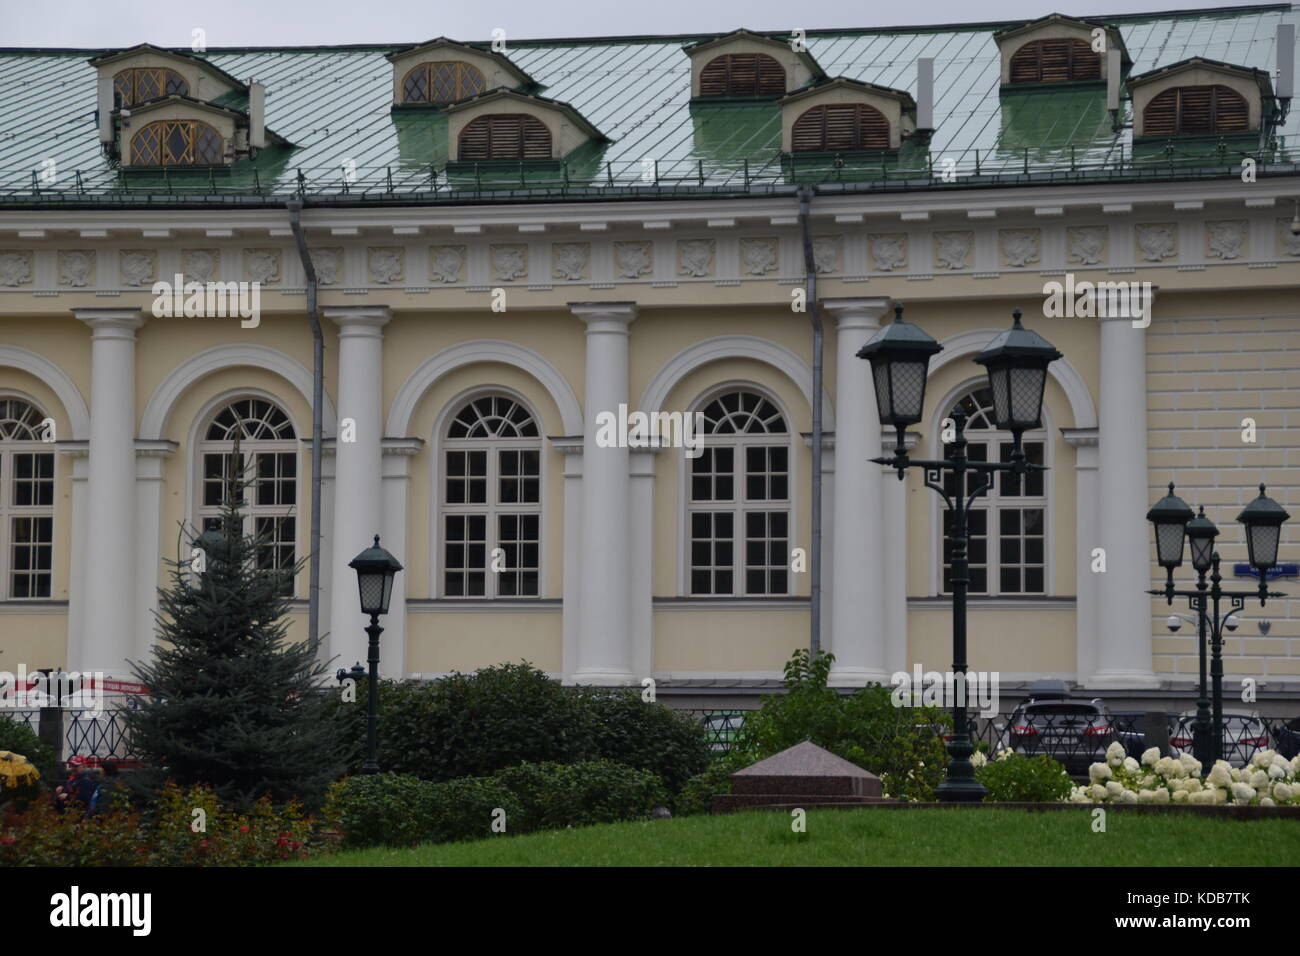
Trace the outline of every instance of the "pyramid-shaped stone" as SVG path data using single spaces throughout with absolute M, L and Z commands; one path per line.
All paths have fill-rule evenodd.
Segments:
M 854 807 L 883 802 L 881 783 L 878 777 L 810 742 L 806 741 L 731 775 L 733 793 L 713 795 L 712 808 L 715 813 L 754 808 L 819 807 Z

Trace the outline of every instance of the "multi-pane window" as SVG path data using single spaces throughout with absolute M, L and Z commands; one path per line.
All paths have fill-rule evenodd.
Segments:
M 880 111 L 867 104 L 829 104 L 811 108 L 796 118 L 792 128 L 792 150 L 796 152 L 813 151 L 842 151 L 888 149 L 890 145 L 890 134 L 888 120 Z
M 786 93 L 785 70 L 777 60 L 765 54 L 757 53 L 737 53 L 718 56 L 707 63 L 700 73 L 700 97 L 780 97 Z
M 238 472 L 247 481 L 242 505 L 245 517 L 244 533 L 258 539 L 257 562 L 259 569 L 288 571 L 295 565 L 298 452 L 296 433 L 284 410 L 261 398 L 242 398 L 222 408 L 208 424 L 199 447 L 200 473 L 199 521 L 203 530 L 219 529 L 228 481 Z M 292 592 L 293 579 L 286 575 L 285 591 Z M 234 446 L 238 438 L 238 455 Z
M 451 61 L 422 63 L 411 69 L 403 79 L 403 102 L 410 104 L 446 105 L 483 92 L 486 88 L 486 82 L 481 71 L 467 63 Z
M 54 484 L 54 454 L 51 444 L 41 441 L 41 424 L 45 417 L 36 407 L 20 399 L 0 397 L 0 597 L 15 600 L 51 598 L 52 574 Z
M 770 401 L 754 392 L 739 390 L 720 395 L 705 406 L 701 456 L 688 460 L 689 593 L 695 595 L 738 596 L 789 594 L 790 493 L 789 489 L 790 441 L 784 417 Z
M 1142 134 L 1148 136 L 1247 132 L 1250 128 L 1249 107 L 1245 98 L 1235 91 L 1223 85 L 1173 87 L 1156 95 L 1144 108 Z
M 167 95 L 189 95 L 188 84 L 182 75 L 173 70 L 165 68 L 129 68 L 114 75 L 114 94 L 119 106 L 128 107 Z
M 487 395 L 468 402 L 451 420 L 443 446 L 442 531 L 444 597 L 494 598 L 536 597 L 540 595 L 541 442 L 538 426 L 531 414 L 518 402 L 504 395 Z
M 1010 66 L 1011 83 L 1048 83 L 1074 81 L 1092 81 L 1101 79 L 1101 57 L 1088 43 L 1076 38 L 1050 38 L 1026 43 L 1012 55 Z
M 993 485 L 973 500 L 968 522 L 969 593 L 985 595 L 1045 594 L 1046 590 L 1046 485 L 1044 472 L 1029 472 L 1022 476 L 1003 471 L 993 476 Z M 996 429 L 993 418 L 993 399 L 988 387 L 980 387 L 961 398 L 947 414 L 951 415 L 959 407 L 967 413 L 967 456 L 973 461 L 1010 461 L 1014 443 L 1011 433 Z M 952 587 L 951 550 L 952 513 L 944 508 L 942 530 L 942 591 L 950 594 Z M 1042 431 L 1026 432 L 1022 446 L 1027 462 L 1044 465 L 1045 442 Z M 984 481 L 981 475 L 968 474 L 963 499 L 971 494 Z M 943 486 L 950 499 L 957 493 L 955 476 L 945 472 Z
M 544 160 L 552 158 L 552 133 L 540 119 L 526 114 L 492 114 L 478 117 L 468 123 L 459 135 L 458 161 L 505 160 Z
M 190 120 L 165 120 L 146 124 L 132 139 L 132 164 L 138 166 L 218 165 L 223 161 L 223 142 L 220 133 L 208 124 Z

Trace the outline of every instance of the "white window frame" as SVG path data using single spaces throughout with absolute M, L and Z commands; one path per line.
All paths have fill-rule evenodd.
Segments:
M 459 395 L 446 405 L 435 426 L 432 471 L 433 514 L 430 593 L 442 600 L 478 602 L 538 601 L 546 596 L 546 537 L 545 504 L 547 491 L 546 474 L 548 466 L 543 421 L 531 402 L 514 390 L 506 387 L 475 387 Z M 498 524 L 500 515 L 537 515 L 538 537 L 537 593 L 532 595 L 499 594 L 500 576 L 491 570 L 493 548 L 499 547 Z M 446 590 L 445 539 L 445 516 L 485 514 L 485 586 L 483 595 L 451 595 Z M 513 401 L 529 415 L 537 430 L 536 437 L 514 438 L 449 438 L 448 433 L 457 416 L 473 402 L 492 397 Z M 455 450 L 485 451 L 487 460 L 486 477 L 488 493 L 485 503 L 448 504 L 446 498 L 447 482 L 446 453 Z M 529 450 L 538 452 L 538 500 L 534 502 L 500 503 L 499 498 L 499 452 L 505 450 Z
M 1 439 L 0 444 L 0 602 L 45 602 L 55 600 L 55 556 L 59 530 L 58 513 L 58 483 L 59 479 L 58 458 L 53 444 L 36 440 Z M 12 595 L 11 564 L 13 543 L 12 536 L 12 519 L 20 517 L 49 518 L 51 523 L 50 542 L 51 556 L 49 573 L 50 591 L 48 597 Z M 12 491 L 15 474 L 14 461 L 15 454 L 50 454 L 53 461 L 53 497 L 50 505 L 15 506 L 12 502 Z M 17 401 L 28 405 L 38 417 L 38 423 L 49 417 L 39 402 L 31 396 L 11 390 L 0 392 L 0 401 Z
M 739 380 L 714 386 L 693 402 L 686 413 L 692 416 L 725 394 L 740 391 L 750 392 L 769 402 L 781 415 L 786 427 L 786 433 L 718 436 L 716 444 L 733 446 L 738 450 L 733 460 L 736 499 L 729 507 L 717 502 L 692 502 L 691 483 L 694 459 L 687 458 L 684 449 L 679 452 L 679 514 L 678 592 L 681 597 L 696 601 L 741 601 L 767 598 L 798 599 L 794 576 L 787 563 L 787 588 L 785 592 L 752 594 L 745 588 L 744 531 L 744 515 L 751 511 L 784 511 L 787 519 L 787 550 L 798 546 L 796 519 L 797 486 L 796 479 L 798 465 L 796 440 L 798 436 L 788 409 L 769 389 L 750 381 Z M 691 514 L 701 511 L 713 512 L 731 511 L 733 515 L 734 546 L 733 587 L 731 594 L 695 594 L 691 586 L 692 548 Z M 787 454 L 787 497 L 782 503 L 766 499 L 749 503 L 744 492 L 744 448 L 751 445 L 786 447 Z M 700 438 L 705 448 L 715 444 L 714 436 L 702 432 Z

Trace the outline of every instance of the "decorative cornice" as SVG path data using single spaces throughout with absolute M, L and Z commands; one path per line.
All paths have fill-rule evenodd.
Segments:
M 1099 427 L 1085 428 L 1062 428 L 1060 431 L 1065 442 L 1073 447 L 1094 447 L 1099 445 Z
M 421 451 L 425 444 L 424 439 L 417 437 L 385 437 L 381 442 L 382 454 L 409 457 L 416 455 Z
M 170 440 L 160 440 L 136 439 L 134 445 L 135 454 L 139 458 L 149 457 L 160 458 L 168 458 L 175 454 L 179 446 L 178 442 Z

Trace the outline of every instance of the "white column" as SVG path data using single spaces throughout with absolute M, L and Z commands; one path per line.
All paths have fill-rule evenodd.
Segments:
M 884 525 L 881 469 L 868 460 L 879 455 L 881 432 L 869 364 L 855 355 L 875 333 L 891 301 L 887 297 L 824 299 L 824 308 L 837 319 L 834 537 L 829 577 L 833 596 L 829 647 L 836 659 L 830 681 L 840 687 L 887 681 L 884 606 Z
M 1076 605 L 1076 682 L 1089 680 L 1097 668 L 1098 616 L 1098 580 L 1102 575 L 1092 571 L 1092 550 L 1100 545 L 1096 543 L 1099 507 L 1098 496 L 1098 457 L 1099 429 L 1095 428 L 1062 429 L 1064 441 L 1076 450 L 1076 579 L 1075 583 Z
M 573 684 L 578 667 L 582 563 L 582 515 L 583 505 L 582 488 L 583 436 L 564 436 L 552 439 L 554 451 L 563 456 L 564 503 L 563 550 L 562 635 L 562 683 Z
M 91 525 L 88 506 L 89 443 L 84 440 L 58 442 L 58 447 L 62 455 L 70 461 L 72 470 L 72 531 L 68 594 L 69 602 L 67 654 L 64 664 L 65 669 L 75 669 L 83 657 L 84 622 L 86 613 L 85 602 L 86 545 Z
M 586 323 L 586 349 L 583 454 L 582 584 L 575 683 L 617 685 L 636 682 L 631 637 L 631 563 L 629 451 L 622 441 L 619 448 L 597 446 L 598 417 L 602 412 L 618 414 L 620 405 L 629 402 L 629 325 L 637 315 L 634 302 L 601 302 L 597 303 L 570 303 L 571 310 Z
M 375 534 L 382 534 L 382 328 L 392 317 L 387 306 L 323 308 L 324 316 L 339 325 L 339 351 L 337 405 L 339 420 L 335 427 L 335 483 L 332 568 L 328 589 L 331 612 L 329 649 L 338 667 L 347 668 L 366 659 L 368 617 L 361 615 L 355 571 L 347 565 L 359 552 L 372 545 Z M 354 435 L 344 435 L 343 424 L 351 419 Z M 402 564 L 404 555 L 393 552 Z M 383 652 L 392 646 L 384 641 Z
M 127 660 L 136 652 L 137 541 L 135 485 L 135 334 L 145 320 L 138 309 L 74 309 L 74 315 L 91 329 L 91 410 L 87 507 L 91 525 L 85 543 L 83 633 L 77 642 L 81 659 L 69 662 L 70 669 L 104 672 L 107 677 L 129 678 Z
M 627 520 L 631 533 L 630 579 L 631 589 L 629 608 L 632 663 L 637 682 L 653 674 L 653 640 L 652 636 L 653 614 L 653 492 L 656 458 L 660 448 L 638 450 L 630 454 L 631 510 Z
M 910 672 L 908 630 L 907 585 L 908 542 L 907 514 L 909 481 L 899 481 L 895 472 L 881 468 L 881 486 L 884 515 L 882 541 L 883 563 L 883 621 L 886 671 L 891 674 L 901 671 Z M 881 456 L 894 455 L 896 437 L 881 437 Z M 905 432 L 904 443 L 909 452 L 917 447 L 921 436 L 915 432 Z
M 164 440 L 142 441 L 136 441 L 136 488 L 135 502 L 137 518 L 137 596 L 134 602 L 136 621 L 132 659 L 138 661 L 148 660 L 156 638 L 156 611 L 159 585 L 170 587 L 172 582 L 170 566 L 164 566 L 161 538 L 161 518 L 163 502 L 163 471 L 165 461 L 175 453 L 177 446 L 175 442 Z M 167 553 L 168 560 L 176 560 L 176 539 L 173 535 Z
M 409 554 L 407 542 L 410 460 L 425 444 L 420 438 L 385 438 L 382 444 L 383 505 L 382 510 L 382 544 L 391 554 L 404 556 L 398 562 L 408 564 L 404 557 Z M 394 579 L 389 615 L 382 621 L 385 631 L 381 638 L 384 643 L 380 669 L 382 676 L 401 679 L 406 677 L 406 632 L 407 614 L 406 603 L 408 574 L 400 571 Z
M 1147 590 L 1151 577 L 1146 516 L 1148 506 L 1146 356 L 1146 329 L 1134 328 L 1132 319 L 1100 319 L 1099 456 L 1097 546 L 1106 549 L 1106 572 L 1098 574 L 1097 589 L 1098 618 L 1096 670 L 1086 680 L 1087 686 L 1099 688 L 1149 688 L 1159 686 L 1152 669 L 1151 607 Z

